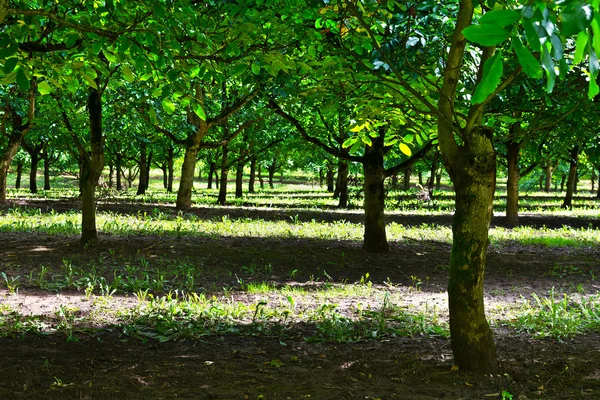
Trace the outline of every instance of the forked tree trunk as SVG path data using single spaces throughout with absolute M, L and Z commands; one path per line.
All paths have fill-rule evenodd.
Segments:
M 384 215 L 384 202 L 385 198 L 384 187 L 384 181 L 385 177 L 384 172 L 383 135 L 372 139 L 372 146 L 366 146 L 363 164 L 364 172 L 364 203 L 365 217 L 363 250 L 372 253 L 381 253 L 389 251 L 389 246 L 386 235 Z
M 243 194 L 243 176 L 244 164 L 240 162 L 237 166 L 236 171 L 236 184 L 235 197 L 237 198 L 241 198 Z
M 340 208 L 347 208 L 348 204 L 348 178 L 349 170 L 348 163 L 344 160 L 340 160 L 338 167 L 338 172 L 336 186 L 336 190 L 334 191 L 337 193 L 339 201 L 337 207 Z M 333 197 L 335 198 L 335 192 Z
M 569 165 L 570 165 L 567 182 L 567 188 L 564 200 L 561 208 L 567 208 L 572 209 L 572 200 L 575 187 L 575 182 L 577 178 L 577 161 L 579 153 L 579 147 L 575 146 L 570 152 L 570 156 Z
M 456 196 L 456 209 L 453 220 L 453 241 L 450 264 L 449 297 L 451 344 L 454 356 L 454 363 L 460 368 L 473 371 L 490 372 L 497 371 L 496 349 L 491 330 L 485 316 L 484 303 L 484 274 L 487 248 L 489 243 L 488 236 L 489 227 L 493 213 L 493 200 L 495 185 L 496 159 L 494 149 L 491 142 L 491 135 L 486 135 L 484 128 L 476 128 L 468 146 L 463 146 L 457 157 L 448 169 L 454 184 Z
M 248 193 L 255 193 L 256 168 L 257 162 L 257 161 L 255 157 L 254 156 L 251 160 L 250 165 L 250 173 L 248 187 Z
M 329 162 L 326 163 L 327 169 L 326 178 L 327 188 L 327 192 L 332 193 L 334 192 L 334 175 L 333 164 Z
M 16 176 L 15 189 L 20 189 L 22 176 L 23 167 L 23 163 L 21 162 L 20 161 L 17 165 Z
M 519 223 L 518 210 L 519 192 L 518 194 L 519 184 L 519 168 L 518 161 L 521 143 L 513 141 L 506 142 L 507 150 L 508 175 L 507 184 L 507 195 L 506 210 L 507 224 L 510 226 L 517 226 Z
M 221 164 L 221 175 L 220 179 L 221 183 L 218 198 L 218 204 L 225 205 L 226 201 L 227 191 L 227 184 L 229 168 L 228 161 L 228 156 L 229 150 L 226 144 L 223 148 L 223 152 Z
M 90 88 L 88 99 L 88 109 L 90 125 L 90 139 L 91 151 L 88 158 L 85 158 L 82 179 L 82 227 L 81 242 L 84 246 L 97 240 L 96 217 L 95 191 L 104 166 L 104 139 L 102 129 L 102 92 L 96 89 Z

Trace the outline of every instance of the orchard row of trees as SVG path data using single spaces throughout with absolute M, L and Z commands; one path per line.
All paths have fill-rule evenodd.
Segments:
M 95 192 L 106 164 L 121 176 L 134 147 L 138 162 L 141 193 L 147 184 L 149 165 L 159 163 L 167 173 L 167 187 L 172 182 L 174 157 L 182 157 L 176 206 L 183 211 L 191 206 L 196 162 L 205 149 L 220 149 L 221 187 L 225 186 L 228 169 L 259 161 L 285 141 L 293 151 L 312 153 L 317 164 L 327 155 L 330 165 L 338 165 L 340 203 L 344 206 L 344 181 L 350 161 L 363 167 L 366 251 L 388 251 L 384 220 L 384 178 L 406 171 L 431 151 L 433 172 L 442 163 L 454 184 L 456 196 L 449 289 L 450 323 L 455 364 L 461 368 L 493 373 L 497 370 L 495 347 L 483 306 L 483 279 L 499 151 L 506 152 L 509 220 L 517 224 L 519 176 L 538 165 L 551 172 L 560 154 L 565 154 L 570 165 L 567 193 L 573 193 L 578 161 L 583 155 L 598 168 L 597 109 L 593 100 L 599 92 L 600 14 L 598 1 L 491 1 L 293 0 L 238 0 L 234 1 L 142 0 L 134 3 L 114 0 L 0 0 L 0 57 L 3 61 L 0 83 L 3 145 L 0 160 L 0 200 L 5 200 L 7 171 L 20 145 L 31 154 L 62 154 L 69 153 L 78 161 L 82 199 L 82 243 L 96 241 Z M 40 136 L 61 138 L 53 149 L 45 148 Z M 518 161 L 521 154 L 533 154 L 524 165 Z

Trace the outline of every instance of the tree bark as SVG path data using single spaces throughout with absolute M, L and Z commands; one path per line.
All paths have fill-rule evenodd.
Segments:
M 410 180 L 412 172 L 412 167 L 407 167 L 404 172 L 403 186 L 403 190 L 406 191 L 410 190 Z
M 225 205 L 226 201 L 227 191 L 227 184 L 229 168 L 228 161 L 228 156 L 229 150 L 226 144 L 223 148 L 223 152 L 221 164 L 221 175 L 220 179 L 221 183 L 218 198 L 218 204 Z
M 552 174 L 553 170 L 552 164 L 549 161 L 544 168 L 545 176 L 545 180 L 544 191 L 548 193 L 549 192 L 551 191 Z
M 115 164 L 116 172 L 116 189 L 117 191 L 121 191 L 123 190 L 122 183 L 122 157 L 119 153 L 116 156 L 116 166 Z
M 430 200 L 433 196 L 433 194 L 435 179 L 435 175 L 438 168 L 439 158 L 439 153 L 437 150 L 434 154 L 434 156 L 430 172 L 430 176 L 428 182 L 428 191 Z
M 577 177 L 577 161 L 579 153 L 579 147 L 575 145 L 570 151 L 569 170 L 567 182 L 567 187 L 565 197 L 561 208 L 567 208 L 572 209 L 572 200 L 575 187 L 575 181 Z
M 48 143 L 44 143 L 42 152 L 42 156 L 41 156 L 44 162 L 44 190 L 49 190 L 51 189 L 50 180 L 50 156 L 48 153 Z
M 216 169 L 216 163 L 211 161 L 209 161 L 209 168 L 207 180 L 208 180 L 207 185 L 207 189 L 212 189 L 213 180 Z
M 257 166 L 257 176 L 259 180 L 260 188 L 263 189 L 264 189 L 264 180 L 262 176 L 262 165 L 259 163 Z
M 384 213 L 384 201 L 385 197 L 384 188 L 384 152 L 383 154 L 384 135 L 372 139 L 372 146 L 366 146 L 363 165 L 364 171 L 364 203 L 365 217 L 363 250 L 372 253 L 381 253 L 389 251 L 389 246 L 386 235 Z
M 138 187 L 136 195 L 142 195 L 146 193 L 147 185 L 147 180 L 148 182 L 147 176 L 148 172 L 147 167 L 148 162 L 147 157 L 147 146 L 146 142 L 142 140 L 140 143 L 140 149 L 139 176 Z
M 192 195 L 195 173 L 195 165 L 197 160 L 197 156 L 200 148 L 201 136 L 203 137 L 203 135 L 194 135 L 187 140 L 183 164 L 182 165 L 181 175 L 176 203 L 176 210 L 183 210 L 191 208 L 192 200 Z
M 349 196 L 348 195 L 348 176 L 349 170 L 348 163 L 345 161 L 340 159 L 338 167 L 338 172 L 336 186 L 336 191 L 338 195 L 338 208 L 347 208 Z
M 333 165 L 331 162 L 327 162 L 326 165 L 327 170 L 326 174 L 327 192 L 332 193 L 334 190 L 334 176 Z
M 274 189 L 274 175 L 276 171 L 276 164 L 274 163 L 272 164 L 267 166 L 268 174 L 268 182 L 270 189 Z
M 244 164 L 241 162 L 239 162 L 236 169 L 236 184 L 235 197 L 237 198 L 241 198 L 243 194 L 243 176 Z
M 257 162 L 257 161 L 255 157 L 253 157 L 250 162 L 250 173 L 248 187 L 248 193 L 255 193 L 256 168 Z
M 518 194 L 519 186 L 519 151 L 522 144 L 511 140 L 506 143 L 507 151 L 508 174 L 507 181 L 507 197 L 506 210 L 507 224 L 513 227 L 519 224 L 518 210 L 519 192 Z
M 164 161 L 160 166 L 162 172 L 163 180 L 163 189 L 165 189 L 165 191 L 168 187 L 168 174 L 167 165 Z
M 30 155 L 30 166 L 29 185 L 29 189 L 30 193 L 37 194 L 37 174 L 39 162 L 39 153 L 33 151 Z
M 23 168 L 23 163 L 21 162 L 20 161 L 17 165 L 16 176 L 15 189 L 20 189 L 21 183 L 22 174 Z
M 84 165 L 82 178 L 82 229 L 81 242 L 84 246 L 98 240 L 96 225 L 96 214 L 95 191 L 104 166 L 104 139 L 102 129 L 102 92 L 90 87 L 88 99 L 88 109 L 90 125 L 90 137 L 91 151 L 89 157 L 84 158 Z

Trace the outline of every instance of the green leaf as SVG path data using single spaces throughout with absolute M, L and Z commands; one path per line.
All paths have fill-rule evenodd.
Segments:
M 89 86 L 97 90 L 98 90 L 98 88 L 97 84 L 93 78 L 88 75 L 84 73 L 81 74 L 88 85 Z
M 201 120 L 206 121 L 207 117 L 205 112 L 201 104 L 199 103 L 195 103 L 192 107 L 194 112 Z
M 512 25 L 520 19 L 520 13 L 516 11 L 512 10 L 502 9 L 497 10 L 493 10 L 486 13 L 480 18 L 479 22 L 482 24 L 492 24 L 504 27 Z
M 576 65 L 580 63 L 583 59 L 585 55 L 586 48 L 588 41 L 588 35 L 585 31 L 581 31 L 578 35 L 576 43 L 576 49 L 573 60 L 573 64 Z
M 483 76 L 481 80 L 478 84 L 471 100 L 472 104 L 478 104 L 483 102 L 488 96 L 494 92 L 498 86 L 500 84 L 503 72 L 502 52 L 497 52 L 494 56 L 487 60 L 484 65 Z
M 123 65 L 121 69 L 121 71 L 124 77 L 127 81 L 131 83 L 135 81 L 135 77 L 128 65 Z
M 176 108 L 176 107 L 172 100 L 168 98 L 165 97 L 162 101 L 162 105 L 164 110 L 169 114 L 173 114 Z
M 462 31 L 463 35 L 470 41 L 485 46 L 494 46 L 500 44 L 508 38 L 510 34 L 508 30 L 498 25 L 488 24 L 481 24 L 477 25 L 472 25 L 466 28 Z
M 414 135 L 412 134 L 406 134 L 408 135 L 404 136 L 403 141 L 406 143 L 412 143 L 414 139 Z
M 237 77 L 242 75 L 246 72 L 247 68 L 247 64 L 243 63 L 241 64 L 240 64 L 233 69 L 231 73 L 231 77 Z
M 259 64 L 255 61 L 254 61 L 251 66 L 251 69 L 254 74 L 257 75 L 260 73 L 261 68 Z
M 5 85 L 15 82 L 17 75 L 17 71 L 13 71 L 13 72 L 7 75 L 2 79 L 0 80 L 0 84 Z
M 532 48 L 532 50 L 537 52 L 541 50 L 541 42 L 538 34 L 531 20 L 526 17 L 523 21 L 523 25 L 525 30 L 525 34 L 530 47 Z
M 24 91 L 28 91 L 30 87 L 30 82 L 27 78 L 22 68 L 18 68 L 16 72 L 16 80 L 19 87 Z
M 155 125 L 159 124 L 158 123 L 158 119 L 155 109 L 154 111 L 154 107 L 150 106 L 152 107 L 149 107 L 149 118 L 151 123 Z
M 406 144 L 402 143 L 400 143 L 399 148 L 402 153 L 409 157 L 412 155 L 412 151 L 411 150 Z
M 3 69 L 5 74 L 10 74 L 15 68 L 18 62 L 18 58 L 16 57 L 12 57 L 7 59 L 6 58 Z
M 523 68 L 524 72 L 530 77 L 536 79 L 540 79 L 542 76 L 542 71 L 541 66 L 537 59 L 533 55 L 523 44 L 520 38 L 513 38 L 513 46 L 520 64 Z
M 597 83 L 595 78 L 590 77 L 589 85 L 588 94 L 589 99 L 592 99 L 600 93 L 600 88 Z
M 574 1 L 564 7 L 561 13 L 561 31 L 564 36 L 572 36 L 586 29 L 591 23 L 593 15 L 592 8 L 583 1 Z
M 46 95 L 51 93 L 52 91 L 52 87 L 45 81 L 43 81 L 39 83 L 37 87 L 41 95 Z
M 551 93 L 554 87 L 555 82 L 556 78 L 555 64 L 546 46 L 544 45 L 542 55 L 542 65 L 546 71 L 547 81 L 547 93 Z
M 342 145 L 343 148 L 347 148 L 352 146 L 353 145 L 357 142 L 357 138 L 356 137 L 352 137 L 345 140 Z
M 600 54 L 600 14 L 598 13 L 597 13 L 594 18 L 594 19 L 591 24 L 593 34 L 592 37 L 592 45 L 594 49 L 597 54 Z

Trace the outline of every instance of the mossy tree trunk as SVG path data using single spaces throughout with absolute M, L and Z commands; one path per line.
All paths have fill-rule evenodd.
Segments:
M 84 158 L 82 174 L 82 227 L 81 242 L 84 246 L 98 240 L 96 224 L 96 214 L 95 191 L 104 166 L 104 140 L 102 128 L 102 91 L 90 87 L 89 91 L 87 104 L 90 124 L 90 142 L 91 150 Z
M 372 146 L 366 146 L 363 163 L 364 173 L 364 206 L 365 214 L 363 250 L 373 253 L 381 253 L 389 251 L 389 245 L 387 241 L 385 226 L 384 203 L 385 198 L 384 185 L 385 174 L 384 167 L 384 133 L 372 139 Z
M 519 154 L 521 143 L 511 140 L 506 143 L 507 151 L 507 163 L 508 167 L 507 180 L 507 197 L 506 210 L 507 224 L 510 226 L 517 226 L 519 223 L 518 210 L 519 192 L 518 194 L 519 186 Z

